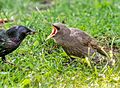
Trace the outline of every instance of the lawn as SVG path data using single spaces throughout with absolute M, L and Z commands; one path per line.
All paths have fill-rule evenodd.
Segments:
M 7 64 L 3 64 L 1 60 L 0 65 L 0 88 L 120 88 L 120 55 L 118 55 L 116 64 L 112 67 L 106 66 L 101 66 L 99 67 L 95 66 L 89 67 L 85 62 L 80 59 L 75 59 L 77 61 L 67 66 L 63 65 L 63 62 L 67 61 L 69 58 L 60 46 L 55 49 L 56 43 L 52 40 L 44 41 L 50 33 L 52 28 L 51 25 L 52 23 L 65 21 L 68 26 L 78 28 L 88 33 L 98 40 L 102 46 L 107 46 L 111 47 L 114 46 L 120 48 L 120 0 L 0 0 L 0 18 L 6 18 L 11 19 L 12 17 L 15 21 L 4 24 L 2 28 L 8 29 L 9 28 L 16 25 L 24 25 L 35 29 L 37 33 L 35 35 L 29 36 L 25 39 L 17 50 L 7 56 L 7 60 L 17 65 L 17 67 L 12 66 Z

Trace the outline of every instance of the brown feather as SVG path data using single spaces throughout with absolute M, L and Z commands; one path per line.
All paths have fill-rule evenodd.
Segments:
M 65 52 L 70 56 L 72 55 L 75 56 L 82 58 L 87 56 L 91 57 L 94 53 L 96 55 L 95 58 L 98 58 L 98 54 L 99 56 L 100 54 L 106 56 L 106 53 L 102 50 L 101 46 L 98 45 L 97 41 L 85 32 L 79 29 L 75 28 L 69 28 L 65 25 L 60 23 L 56 23 L 53 25 L 57 27 L 58 29 L 59 27 L 58 33 L 56 33 L 56 34 L 53 38 L 58 44 L 62 46 Z

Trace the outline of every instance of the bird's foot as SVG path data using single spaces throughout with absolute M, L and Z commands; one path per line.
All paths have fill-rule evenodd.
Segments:
M 3 63 L 7 63 L 11 65 L 16 66 L 16 65 L 8 61 L 7 61 L 5 56 L 3 56 L 2 59 Z
M 4 55 L 2 58 L 3 63 L 5 63 L 6 59 Z
M 3 62 L 13 66 L 17 66 L 16 65 L 8 61 L 5 61 Z
M 69 61 L 65 62 L 63 62 L 63 65 L 66 66 L 70 65 L 75 62 L 75 58 L 70 58 Z

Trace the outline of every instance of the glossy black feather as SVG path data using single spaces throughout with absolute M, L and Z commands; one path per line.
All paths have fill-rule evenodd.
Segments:
M 7 30 L 8 31 L 2 30 L 0 30 L 0 58 L 1 56 L 3 61 L 5 59 L 5 55 L 6 55 L 17 49 L 26 36 L 32 32 L 35 32 L 31 30 L 24 26 L 16 26 L 14 27 L 13 27 Z

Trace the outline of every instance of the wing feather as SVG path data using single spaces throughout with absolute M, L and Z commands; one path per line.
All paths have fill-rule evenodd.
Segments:
M 9 39 L 7 35 L 6 36 L 6 31 L 4 30 L 0 30 L 0 55 L 1 55 L 5 52 L 7 52 L 5 51 L 11 49 L 12 46 L 16 44 L 15 43 Z
M 103 50 L 100 45 L 97 43 L 97 41 L 89 35 L 86 33 L 84 31 L 80 30 L 79 29 L 73 28 L 70 29 L 72 31 L 72 34 L 70 36 L 73 36 L 78 39 L 77 39 L 79 41 L 80 44 L 84 45 L 84 46 L 86 46 L 86 47 L 90 47 L 98 51 L 96 51 L 103 55 L 106 56 L 106 53 Z M 73 31 L 75 31 L 73 32 Z M 74 34 L 73 34 L 74 33 Z

